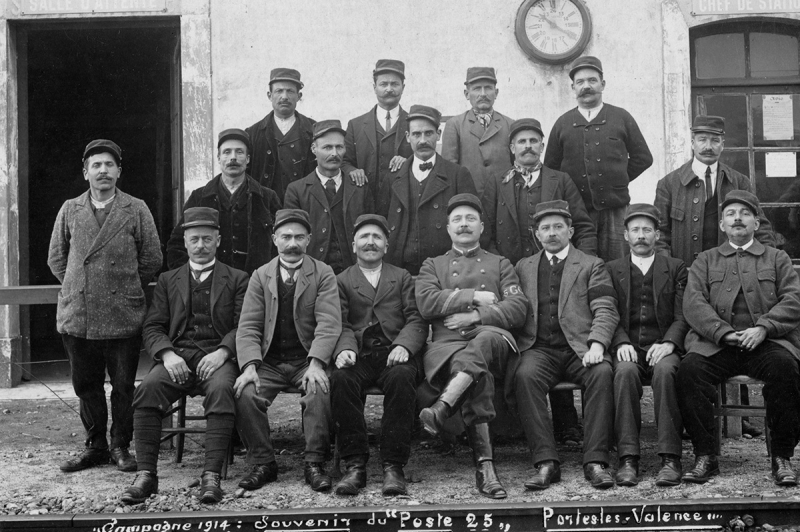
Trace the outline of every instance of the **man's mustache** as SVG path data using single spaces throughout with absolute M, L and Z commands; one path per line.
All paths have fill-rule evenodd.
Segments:
M 284 253 L 287 254 L 300 254 L 301 252 L 300 248 L 298 247 L 288 247 L 284 249 Z
M 473 232 L 471 229 L 467 228 L 461 228 L 456 230 L 456 234 L 472 234 Z
M 364 252 L 365 251 L 375 251 L 375 252 L 379 251 L 379 248 L 374 244 L 368 244 L 363 247 Z
M 596 94 L 596 91 L 590 88 L 586 88 L 586 89 L 581 90 L 579 94 L 581 96 L 587 95 L 591 95 Z
M 417 144 L 417 148 L 431 148 L 433 147 L 429 144 L 425 142 L 421 142 Z
M 334 162 L 338 163 L 342 161 L 342 157 L 341 157 L 337 155 L 332 155 L 327 158 L 327 162 Z

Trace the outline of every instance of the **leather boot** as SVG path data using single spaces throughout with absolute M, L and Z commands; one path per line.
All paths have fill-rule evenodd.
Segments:
M 407 495 L 407 485 L 402 465 L 384 462 L 383 466 L 384 474 L 384 478 L 382 488 L 382 495 L 387 496 Z
M 615 479 L 618 486 L 631 487 L 637 485 L 639 482 L 639 456 L 628 455 L 620 458 L 619 464 Z
M 773 456 L 771 461 L 772 467 L 772 474 L 775 484 L 779 486 L 797 486 L 798 483 L 797 476 L 793 468 L 789 458 L 776 456 Z
M 122 502 L 126 504 L 139 504 L 145 501 L 153 494 L 158 493 L 158 478 L 156 473 L 151 471 L 142 470 L 137 472 L 136 476 L 131 486 L 124 491 L 121 497 Z
M 209 471 L 204 471 L 201 478 L 200 493 L 201 502 L 208 504 L 213 504 L 221 501 L 223 497 L 223 492 L 221 488 L 221 477 L 220 473 Z
M 357 495 L 361 489 L 365 488 L 366 484 L 366 464 L 367 460 L 364 455 L 356 455 L 345 458 L 345 465 L 346 469 L 344 474 L 335 487 L 335 493 L 338 495 Z
M 457 412 L 461 405 L 467 397 L 469 390 L 473 387 L 474 383 L 472 377 L 466 373 L 462 372 L 458 372 L 448 383 L 444 390 L 435 404 L 430 407 L 422 409 L 419 415 L 420 420 L 423 422 L 424 428 L 430 435 L 434 436 L 438 435 L 447 419 Z
M 476 468 L 476 485 L 480 493 L 485 496 L 495 499 L 501 499 L 506 498 L 507 494 L 496 473 L 493 462 L 493 451 L 488 423 L 480 423 L 467 427 L 466 431 L 470 445 L 473 451 L 473 458 Z

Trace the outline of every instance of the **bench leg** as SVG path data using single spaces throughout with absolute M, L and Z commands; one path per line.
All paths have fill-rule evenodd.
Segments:
M 735 416 L 726 416 L 726 436 L 729 438 L 742 438 L 742 426 L 741 417 Z M 726 403 L 729 405 L 741 405 L 742 403 L 741 399 L 740 384 L 725 384 L 727 400 Z

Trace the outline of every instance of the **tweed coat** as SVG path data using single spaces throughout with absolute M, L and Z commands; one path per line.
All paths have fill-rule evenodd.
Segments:
M 515 181 L 513 173 L 507 181 L 506 176 L 513 171 L 513 167 L 490 179 L 485 189 L 482 202 L 484 207 L 485 232 L 488 236 L 488 247 L 490 251 L 506 257 L 515 265 L 525 255 L 519 227 L 516 193 L 518 185 Z M 568 202 L 574 230 L 572 241 L 578 249 L 590 255 L 597 255 L 597 235 L 595 226 L 574 183 L 567 174 L 542 166 L 540 175 L 534 186 L 541 187 L 541 202 L 556 200 L 564 200 Z M 535 248 L 533 254 L 541 250 L 538 240 L 534 235 L 526 235 L 532 237 Z
M 656 254 L 652 265 L 653 273 L 653 292 L 656 317 L 661 337 L 658 342 L 672 342 L 676 347 L 676 352 L 682 352 L 685 337 L 689 327 L 683 316 L 683 297 L 688 275 L 685 265 L 681 260 Z M 618 311 L 620 318 L 611 346 L 615 348 L 622 344 L 633 344 L 628 334 L 630 330 L 631 292 L 630 284 L 633 265 L 630 254 L 606 264 L 616 293 Z M 638 348 L 644 348 L 650 346 L 634 346 Z
M 65 202 L 57 215 L 50 242 L 48 264 L 52 272 L 62 285 L 58 298 L 57 313 L 57 329 L 59 333 L 92 340 L 130 338 L 140 334 L 146 310 L 146 304 L 143 288 L 161 268 L 163 259 L 157 230 L 152 216 L 145 202 L 117 189 L 111 209 L 101 229 L 92 210 L 89 191 Z
M 310 358 L 316 358 L 326 366 L 330 363 L 333 352 L 342 330 L 341 311 L 336 278 L 331 267 L 306 255 L 296 275 L 296 284 L 294 300 L 294 322 L 300 341 Z M 251 276 L 245 296 L 236 337 L 237 357 L 240 369 L 253 362 L 261 362 L 266 354 L 273 338 L 279 307 L 278 279 L 279 257 L 275 257 L 267 264 L 257 269 Z
M 442 158 L 465 167 L 470 171 L 479 197 L 483 195 L 486 185 L 512 164 L 509 135 L 512 119 L 496 111 L 492 112 L 492 121 L 486 129 L 481 125 L 472 109 L 447 120 L 442 139 Z
M 755 239 L 752 245 L 737 257 L 737 252 L 728 241 L 718 247 L 700 253 L 690 269 L 687 287 L 684 296 L 683 312 L 690 329 L 685 341 L 686 353 L 698 353 L 704 356 L 711 356 L 723 350 L 722 337 L 735 330 L 731 325 L 733 304 L 740 291 L 744 295 L 753 323 L 766 329 L 767 337 L 765 341 L 772 341 L 784 347 L 800 360 L 800 279 L 794 270 L 790 257 L 783 251 L 764 245 Z
M 422 318 L 417 307 L 414 288 L 414 280 L 406 270 L 384 262 L 377 287 L 373 288 L 357 264 L 350 267 L 337 276 L 342 313 L 342 331 L 334 351 L 335 355 L 347 349 L 361 354 L 363 346 L 362 340 L 365 330 L 378 323 L 384 335 L 392 342 L 392 346 L 403 346 L 412 358 L 421 351 L 426 342 L 428 334 L 428 325 Z
M 143 326 L 143 340 L 148 353 L 154 358 L 160 358 L 160 352 L 166 349 L 174 350 L 173 342 L 180 338 L 186 330 L 189 317 L 191 274 L 187 264 L 163 273 L 159 276 Z M 235 356 L 236 350 L 235 342 L 238 322 L 249 278 L 245 272 L 230 267 L 217 260 L 211 273 L 210 306 L 212 326 L 221 339 L 220 345 L 228 348 Z

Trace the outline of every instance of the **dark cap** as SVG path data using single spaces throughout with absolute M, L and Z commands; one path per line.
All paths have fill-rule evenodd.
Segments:
M 82 161 L 84 161 L 91 155 L 99 153 L 109 153 L 114 157 L 117 164 L 119 165 L 121 161 L 121 149 L 117 144 L 110 140 L 104 139 L 97 139 L 90 142 L 85 148 Z
M 441 122 L 441 113 L 436 109 L 432 107 L 421 105 L 412 105 L 408 113 L 407 120 L 409 122 L 414 119 L 422 118 L 427 120 L 434 124 L 438 129 Z
M 691 129 L 692 133 L 701 132 L 706 132 L 718 135 L 724 135 L 725 119 L 719 116 L 697 115 L 694 119 Z
M 571 219 L 572 217 L 569 208 L 569 204 L 563 200 L 552 200 L 554 201 L 543 202 L 536 205 L 534 216 L 534 223 L 537 223 L 542 218 L 549 215 L 559 215 Z
M 447 213 L 448 215 L 456 208 L 460 206 L 468 206 L 473 208 L 482 214 L 482 205 L 480 200 L 476 195 L 469 193 L 462 193 L 453 196 L 448 202 L 447 209 Z
M 273 231 L 275 231 L 281 226 L 288 223 L 298 223 L 306 227 L 310 235 L 312 229 L 308 213 L 301 209 L 281 209 L 277 211 Z
M 219 148 L 224 141 L 231 139 L 240 140 L 247 146 L 248 152 L 252 151 L 252 148 L 249 134 L 245 131 L 241 129 L 234 128 L 224 130 L 219 134 L 217 147 Z
M 300 80 L 300 74 L 298 70 L 287 68 L 276 68 L 271 71 L 269 84 L 271 86 L 273 82 L 282 81 L 292 82 L 298 85 L 298 90 L 303 90 L 304 84 Z
M 636 204 L 632 204 L 628 206 L 624 220 L 624 225 L 627 225 L 628 221 L 636 217 L 643 216 L 649 218 L 654 221 L 656 230 L 657 228 L 658 230 L 660 221 L 658 209 L 653 205 L 644 203 L 638 203 Z
M 754 215 L 758 215 L 760 203 L 756 195 L 751 192 L 744 190 L 731 190 L 725 197 L 720 208 L 723 209 L 728 205 L 734 203 L 740 203 L 748 206 Z
M 184 215 L 184 223 L 181 225 L 184 230 L 188 228 L 203 226 L 219 229 L 219 212 L 215 209 L 208 207 L 192 207 L 185 210 Z
M 354 226 L 354 234 L 357 233 L 360 228 L 366 225 L 377 225 L 383 232 L 387 239 L 389 234 L 388 223 L 385 217 L 377 214 L 361 214 L 356 220 Z
M 394 73 L 399 75 L 404 81 L 405 77 L 404 69 L 406 68 L 402 61 L 390 59 L 379 59 L 376 63 L 375 69 L 373 71 L 373 77 L 383 73 Z
M 497 80 L 494 67 L 468 67 L 465 84 L 466 86 L 476 81 L 485 79 L 491 81 L 496 84 Z
M 521 131 L 528 130 L 532 130 L 538 132 L 544 138 L 544 133 L 540 123 L 538 120 L 531 118 L 523 118 L 513 122 L 510 128 L 509 141 L 511 143 L 515 135 Z
M 574 79 L 575 72 L 581 69 L 586 68 L 591 68 L 603 75 L 602 64 L 600 60 L 596 57 L 592 56 L 584 56 L 579 58 L 575 61 L 570 69 L 569 74 L 570 79 Z
M 340 132 L 342 135 L 346 135 L 345 131 L 341 126 L 341 122 L 338 120 L 323 120 L 315 123 L 313 130 L 313 141 L 329 132 L 334 131 Z

